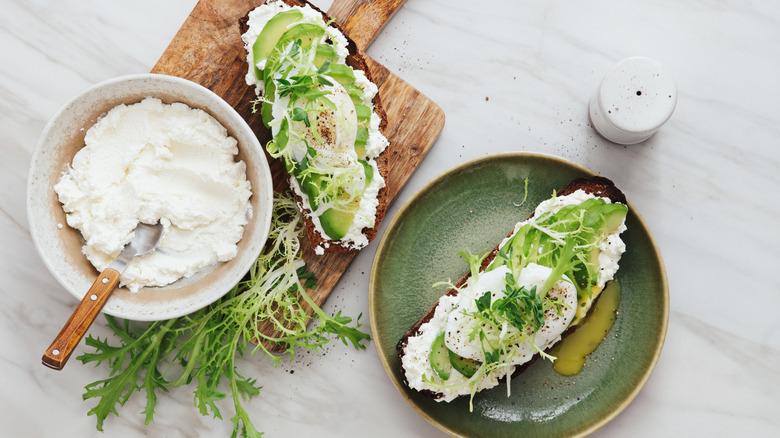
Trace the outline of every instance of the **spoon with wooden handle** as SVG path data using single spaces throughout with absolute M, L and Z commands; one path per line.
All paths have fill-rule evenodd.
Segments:
M 133 257 L 146 254 L 156 249 L 162 237 L 164 227 L 159 223 L 152 225 L 139 223 L 134 232 L 133 240 L 125 246 L 118 257 L 105 269 L 101 273 L 80 302 L 62 329 L 43 355 L 42 360 L 43 365 L 60 371 L 65 365 L 73 351 L 104 306 L 110 295 L 119 283 L 120 275 Z

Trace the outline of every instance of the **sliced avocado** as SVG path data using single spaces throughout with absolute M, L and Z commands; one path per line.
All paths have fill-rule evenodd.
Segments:
M 355 109 L 358 121 L 358 123 L 365 121 L 370 120 L 372 109 L 367 106 L 360 104 L 355 104 Z
M 326 210 L 319 216 L 320 222 L 324 232 L 333 240 L 340 240 L 345 236 L 354 218 L 354 213 L 337 210 L 332 208 Z
M 261 106 L 261 115 L 262 121 L 266 128 L 270 128 L 270 123 L 273 119 L 272 108 L 272 104 L 264 101 Z M 275 93 L 275 86 L 273 82 L 270 82 L 265 89 L 264 95 L 267 100 L 273 101 Z
M 601 241 L 607 235 L 615 232 L 625 217 L 628 208 L 624 205 L 617 203 L 612 204 L 606 203 L 603 199 L 592 198 L 580 203 L 576 210 L 562 213 L 577 216 L 582 210 L 586 210 L 581 224 L 586 228 L 578 236 L 586 242 L 593 243 Z M 578 284 L 580 295 L 590 295 L 590 285 L 587 281 L 598 267 L 598 258 L 601 251 L 597 246 L 592 245 L 586 255 L 587 259 L 580 263 L 573 274 L 573 278 Z
M 253 46 L 253 59 L 255 63 L 268 57 L 277 44 L 289 25 L 295 22 L 300 21 L 303 17 L 301 12 L 295 9 L 291 9 L 277 14 L 268 21 L 258 36 Z M 263 73 L 255 65 L 255 74 L 258 79 L 263 80 Z
M 349 229 L 354 219 L 355 213 L 331 208 L 322 213 L 319 217 L 323 230 L 332 240 L 338 240 L 344 237 Z M 358 161 L 363 165 L 365 177 L 365 184 L 367 185 L 372 181 L 374 174 L 374 168 L 362 159 Z M 359 205 L 360 200 L 356 197 L 353 201 L 344 207 L 351 210 L 357 210 Z
M 572 205 L 571 207 L 579 209 L 583 209 L 587 210 L 599 206 L 607 204 L 603 199 L 597 198 L 589 198 L 579 204 Z
M 354 104 L 362 104 L 363 102 L 364 92 L 361 88 L 354 84 L 342 84 L 345 90 L 352 100 Z
M 607 235 L 615 232 L 623 222 L 627 214 L 627 206 L 619 203 L 612 204 L 608 204 L 605 209 L 604 214 L 604 226 Z
M 606 206 L 611 204 L 606 204 L 603 200 L 597 199 L 588 199 L 580 205 L 580 209 L 585 210 L 585 215 L 583 219 L 583 225 L 590 228 L 599 228 L 603 220 L 603 211 Z
M 357 134 L 355 144 L 355 150 L 359 158 L 365 158 L 365 147 L 367 143 L 368 137 L 368 129 L 362 126 L 358 126 L 357 130 Z
M 355 144 L 355 152 L 357 152 L 358 156 L 362 158 L 365 157 L 366 153 L 366 144 L 364 143 L 360 145 L 356 143 Z
M 434 340 L 431 346 L 431 350 L 429 354 L 429 360 L 431 367 L 438 376 L 443 380 L 448 380 L 453 366 L 449 358 L 448 350 L 445 344 L 445 332 L 442 331 Z
M 465 358 L 447 349 L 450 362 L 453 368 L 467 378 L 471 378 L 476 372 L 481 365 L 480 362 L 473 359 Z
M 369 185 L 373 178 L 374 172 L 374 171 L 373 167 L 368 164 L 367 161 L 363 160 L 359 160 L 359 162 L 363 165 L 365 174 L 365 179 L 366 179 L 365 183 L 366 187 Z
M 317 174 L 308 174 L 307 176 L 299 180 L 299 184 L 303 192 L 309 197 L 309 201 L 312 211 L 316 211 L 319 206 L 317 200 L 324 184 L 324 179 L 323 175 Z
M 594 228 L 595 234 L 609 234 L 615 231 L 622 222 L 625 217 L 627 212 L 627 208 L 624 204 L 616 203 L 609 204 L 600 199 L 600 204 L 589 204 L 583 203 L 583 208 L 587 209 L 583 221 L 583 225 L 590 228 Z
M 606 236 L 615 232 L 623 221 L 627 213 L 627 206 L 618 203 L 612 204 L 605 204 L 597 208 L 589 210 L 584 219 L 584 225 L 594 228 L 593 235 L 589 238 L 601 240 Z M 590 250 L 589 261 L 593 266 L 598 266 L 598 258 L 601 251 L 595 244 Z
M 294 41 L 300 40 L 301 48 L 309 48 L 315 39 L 322 38 L 325 32 L 324 28 L 318 25 L 309 23 L 300 23 L 286 30 L 278 40 L 272 51 L 268 54 L 265 68 L 263 72 L 263 79 L 267 87 L 272 80 L 273 72 L 277 70 L 277 65 L 288 45 Z
M 352 68 L 344 64 L 331 64 L 330 69 L 326 74 L 338 82 L 342 85 L 354 84 L 355 78 Z
M 554 215 L 559 218 L 565 218 L 573 216 L 577 212 L 581 209 L 581 205 L 582 205 L 592 200 L 590 199 L 579 205 L 575 204 L 573 205 L 566 205 L 559 209 Z
M 315 66 L 319 68 L 324 64 L 325 60 L 329 60 L 332 66 L 338 59 L 338 56 L 335 50 L 331 45 L 326 44 L 322 44 L 317 46 L 316 55 L 313 62 Z
M 584 221 L 588 222 L 594 227 L 593 238 L 602 238 L 617 231 L 625 218 L 627 213 L 627 208 L 624 204 L 616 203 L 609 204 L 605 203 L 587 212 Z M 583 285 L 589 288 L 579 299 L 575 315 L 571 325 L 579 324 L 588 312 L 593 302 L 603 290 L 595 285 Z M 598 267 L 599 263 L 598 259 L 601 251 L 595 244 L 590 250 L 588 255 L 589 259 L 589 265 Z M 574 274 L 578 281 L 582 286 L 587 274 L 585 266 L 580 265 L 581 269 Z

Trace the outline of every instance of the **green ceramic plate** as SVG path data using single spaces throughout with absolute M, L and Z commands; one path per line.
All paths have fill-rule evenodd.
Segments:
M 468 271 L 467 264 L 456 253 L 465 249 L 476 251 L 490 249 L 510 232 L 516 222 L 527 217 L 536 205 L 575 177 L 594 175 L 590 170 L 560 158 L 535 153 L 513 153 L 485 157 L 466 163 L 439 176 L 413 196 L 391 222 L 378 248 L 371 271 L 369 305 L 373 336 L 379 356 L 390 378 L 412 407 L 435 426 L 454 436 L 471 437 L 513 437 L 522 436 L 545 437 L 584 436 L 596 430 L 611 420 L 633 400 L 648 378 L 659 356 L 666 333 L 668 317 L 668 286 L 661 256 L 645 223 L 629 202 L 628 230 L 621 235 L 627 246 L 617 276 L 623 290 L 617 322 L 601 346 L 589 356 L 582 372 L 575 376 L 567 377 L 557 374 L 549 362 L 538 360 L 511 382 L 511 397 L 507 397 L 506 384 L 480 393 L 474 398 L 474 410 L 470 414 L 467 396 L 449 403 L 440 403 L 420 395 L 403 384 L 395 348 L 399 339 L 438 299 L 446 288 L 432 288 L 436 282 L 458 279 Z M 524 196 L 523 181 L 527 176 L 529 180 L 527 200 L 518 207 Z

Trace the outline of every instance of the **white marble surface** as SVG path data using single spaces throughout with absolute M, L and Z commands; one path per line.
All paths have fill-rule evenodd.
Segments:
M 442 135 L 389 212 L 390 217 L 423 183 L 458 163 L 490 153 L 516 150 L 537 151 L 563 156 L 612 178 L 646 219 L 665 257 L 671 296 L 670 324 L 665 347 L 652 377 L 633 403 L 595 436 L 776 436 L 780 426 L 780 288 L 777 276 L 780 242 L 780 2 L 760 1 L 683 2 L 664 0 L 613 2 L 409 0 L 367 52 L 441 105 L 448 119 Z M 25 201 L 26 172 L 36 140 L 48 118 L 69 98 L 90 85 L 115 76 L 149 71 L 194 5 L 195 0 L 114 2 L 0 0 L 0 186 L 0 279 L 0 436 L 96 436 L 94 418 L 85 415 L 95 402 L 81 400 L 84 385 L 104 376 L 106 371 L 73 361 L 60 373 L 42 367 L 40 356 L 76 303 L 45 269 L 28 234 Z M 268 361 L 244 360 L 239 366 L 263 385 L 260 396 L 247 403 L 258 427 L 270 436 L 444 436 L 413 411 L 394 389 L 371 346 L 363 353 L 335 344 L 320 354 L 305 354 L 293 363 L 274 370 Z M 643 144 L 625 147 L 607 143 L 588 127 L 587 102 L 602 76 L 616 61 L 635 54 L 657 58 L 675 78 L 680 93 L 676 112 L 659 133 Z M 136 396 L 106 422 L 106 436 L 228 436 L 231 423 L 200 416 L 192 405 L 191 388 L 179 388 L 160 396 L 154 424 L 143 426 L 143 398 Z M 367 313 L 367 282 L 376 242 L 359 255 L 327 303 L 326 310 L 344 308 L 347 314 Z M 97 324 L 91 332 L 105 337 L 107 329 Z

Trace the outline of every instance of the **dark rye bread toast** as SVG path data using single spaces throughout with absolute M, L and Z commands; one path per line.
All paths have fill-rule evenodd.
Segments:
M 296 203 L 303 214 L 307 236 L 313 248 L 321 247 L 326 252 L 346 252 L 355 250 L 344 242 L 330 240 L 319 233 L 311 219 L 312 210 L 297 193 L 293 193 Z M 323 15 L 324 21 L 341 32 L 347 38 L 349 54 L 346 59 L 346 64 L 356 70 L 362 70 L 370 82 L 375 83 L 361 51 L 338 24 L 333 21 L 327 14 L 314 5 L 304 0 L 278 0 L 290 6 L 297 6 L 302 7 L 307 5 Z M 380 174 L 385 182 L 385 186 L 378 191 L 378 204 L 375 217 L 375 222 L 373 228 L 364 228 L 363 232 L 370 243 L 375 237 L 386 212 L 389 201 L 389 195 L 388 178 L 389 174 L 388 155 L 388 148 L 375 159 Z M 374 111 L 381 119 L 379 129 L 384 136 L 387 123 L 387 115 L 383 106 L 378 92 L 373 99 Z M 256 8 L 251 8 L 239 21 L 239 27 L 241 36 L 248 31 L 248 14 Z
M 576 178 L 556 192 L 556 196 L 566 196 L 580 189 L 589 194 L 609 199 L 613 202 L 627 204 L 625 196 L 614 184 L 611 180 L 598 176 L 584 178 Z M 403 336 L 397 344 L 396 348 L 400 365 L 409 338 L 420 334 L 420 327 L 431 320 L 439 303 L 437 301 L 422 318 L 415 323 Z M 471 276 L 469 272 L 455 283 L 455 288 L 446 291 L 445 296 L 453 296 L 458 294 L 457 288 L 463 287 Z M 497 255 L 500 241 L 484 259 L 479 270 L 484 271 Z M 441 398 L 441 393 L 428 390 L 419 390 L 420 394 L 436 399 Z M 517 368 L 512 377 L 518 376 L 531 362 Z M 401 373 L 404 383 L 408 386 L 405 369 L 401 366 Z M 562 336 L 566 336 L 571 329 L 567 329 Z M 507 237 L 511 236 L 515 230 L 511 230 Z M 534 216 L 532 212 L 526 220 Z

